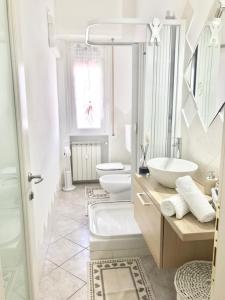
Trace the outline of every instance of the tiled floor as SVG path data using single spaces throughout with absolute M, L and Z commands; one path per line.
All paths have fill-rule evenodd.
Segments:
M 85 204 L 84 185 L 79 185 L 74 192 L 60 192 L 55 206 L 54 215 L 53 231 L 51 237 L 43 270 L 40 284 L 41 300 L 65 300 L 69 299 L 73 300 L 78 299 L 80 300 L 87 299 L 87 263 L 89 260 L 89 249 L 88 251 L 89 242 L 88 219 L 85 215 Z
M 41 296 L 40 300 L 87 300 L 87 262 L 90 260 L 89 255 L 89 242 L 88 219 L 85 215 L 85 196 L 84 185 L 78 185 L 74 191 L 70 192 L 60 192 L 55 208 L 54 215 L 54 230 L 51 236 L 51 240 L 49 245 L 40 283 L 40 290 Z M 151 256 L 147 256 L 142 258 L 146 274 L 151 282 L 156 296 L 156 300 L 172 300 L 176 299 L 175 291 L 173 287 L 174 270 L 164 271 L 159 271 Z

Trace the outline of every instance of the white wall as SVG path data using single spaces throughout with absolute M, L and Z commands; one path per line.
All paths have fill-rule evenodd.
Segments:
M 99 18 L 121 17 L 122 9 L 122 1 L 120 0 L 74 0 L 56 0 L 56 32 L 60 34 L 85 34 L 85 30 L 88 22 L 93 19 Z
M 136 8 L 137 4 L 137 0 L 123 0 L 122 3 L 123 1 L 122 10 L 122 16 L 125 17 L 129 17 L 131 18 L 136 16 L 137 6 Z
M 210 170 L 216 171 L 217 175 L 219 174 L 221 145 L 222 139 L 222 131 L 223 123 L 221 117 L 219 116 L 206 132 L 203 127 L 193 101 L 191 101 L 188 111 L 194 118 L 188 127 L 183 118 L 182 120 L 183 157 L 193 161 L 199 165 L 199 169 L 197 174 L 197 178 L 200 182 L 204 182 L 207 172 Z M 195 49 L 197 41 L 205 22 L 207 21 L 208 16 L 214 7 L 216 1 L 212 0 L 198 0 L 200 1 L 190 0 L 189 4 L 190 4 L 193 10 L 193 18 L 190 23 L 190 28 L 188 31 L 188 39 L 192 50 Z M 190 49 L 186 48 L 186 63 L 190 58 Z M 187 87 L 184 83 L 184 94 L 183 101 L 186 102 Z
M 136 3 L 136 10 L 137 8 L 136 16 L 139 17 L 143 17 L 152 19 L 154 17 L 165 18 L 167 10 L 174 12 L 176 17 L 180 18 L 182 14 L 184 9 L 185 1 L 181 0 L 169 0 L 165 1 L 161 0 L 162 1 L 156 0 L 137 0 Z
M 31 171 L 34 175 L 39 173 L 43 175 L 44 181 L 38 185 L 33 185 L 33 189 L 35 197 L 33 201 L 34 205 L 37 245 L 40 249 L 42 246 L 45 229 L 47 225 L 49 215 L 54 199 L 54 194 L 57 188 L 59 179 L 59 133 L 58 110 L 57 85 L 56 76 L 56 60 L 52 52 L 48 46 L 47 23 L 47 7 L 54 11 L 54 0 L 42 0 L 38 1 L 34 0 L 20 0 L 20 12 L 18 12 L 20 16 L 21 28 L 22 50 L 24 59 L 28 106 L 29 128 L 30 153 L 31 159 Z

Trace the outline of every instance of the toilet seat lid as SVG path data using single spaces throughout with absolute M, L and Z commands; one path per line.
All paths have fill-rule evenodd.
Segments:
M 124 169 L 124 165 L 122 163 L 118 162 L 114 163 L 108 163 L 98 164 L 96 167 L 97 169 L 102 170 L 122 170 Z

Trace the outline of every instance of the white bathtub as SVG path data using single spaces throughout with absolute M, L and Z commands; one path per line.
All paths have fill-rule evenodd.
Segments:
M 138 226 L 133 215 L 133 204 L 128 201 L 123 201 L 121 202 L 105 202 L 93 204 L 89 206 L 89 217 L 90 239 L 90 249 L 91 259 L 112 258 L 116 257 L 139 256 L 149 254 L 148 249 Z

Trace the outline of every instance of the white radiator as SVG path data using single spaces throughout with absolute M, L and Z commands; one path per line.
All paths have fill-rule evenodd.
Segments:
M 98 178 L 96 172 L 96 165 L 100 163 L 101 163 L 101 144 L 99 143 L 78 143 L 76 144 L 72 144 L 72 165 L 73 181 L 82 181 L 95 180 Z

